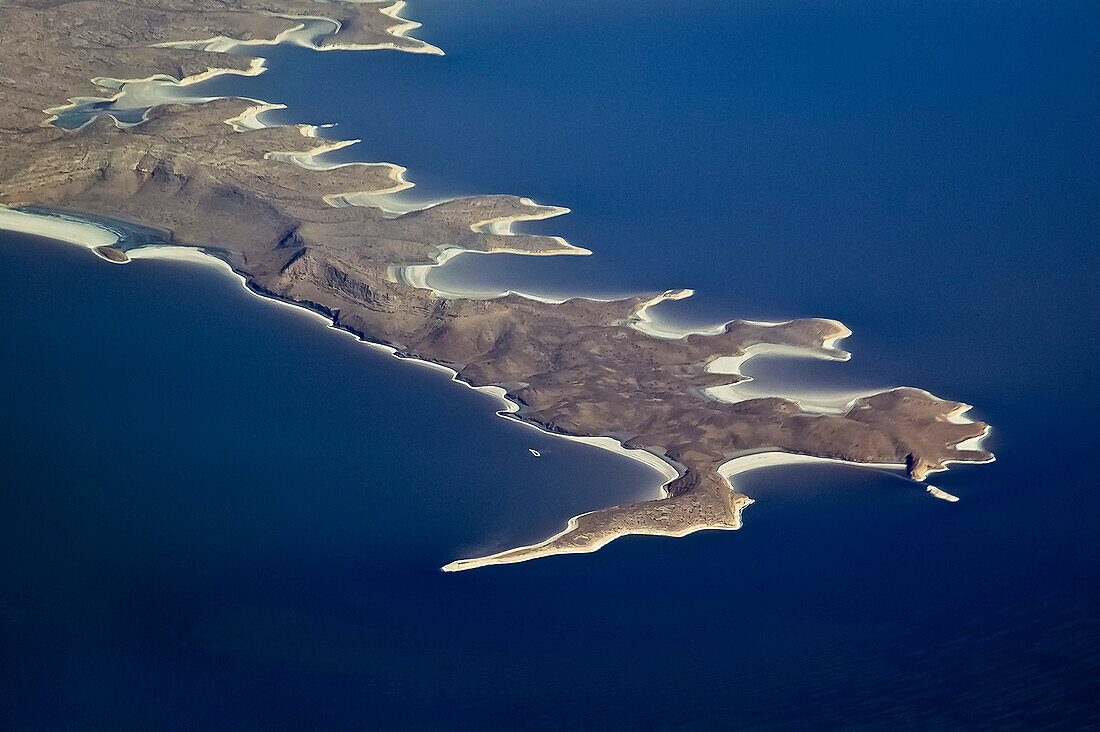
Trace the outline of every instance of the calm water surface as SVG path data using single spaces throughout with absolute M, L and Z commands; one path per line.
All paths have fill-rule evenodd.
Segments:
M 849 386 L 913 384 L 981 406 L 984 386 L 1027 382 L 1034 399 L 1051 398 L 1046 381 L 1060 398 L 1078 390 L 1097 343 L 1077 337 L 1095 309 L 1100 223 L 1100 149 L 1095 132 L 1100 113 L 1100 9 L 1085 1 L 932 3 L 712 1 L 682 4 L 564 0 L 552 6 L 521 0 L 419 1 L 405 11 L 425 24 L 418 34 L 447 51 L 446 57 L 396 53 L 317 53 L 295 47 L 265 50 L 272 71 L 254 79 L 224 76 L 194 93 L 240 93 L 290 105 L 287 120 L 339 124 L 330 134 L 364 141 L 344 152 L 347 159 L 388 160 L 406 166 L 425 197 L 473 193 L 513 193 L 573 209 L 567 216 L 526 226 L 529 230 L 558 234 L 595 252 L 592 257 L 525 258 L 511 255 L 459 257 L 441 284 L 556 292 L 638 292 L 691 286 L 698 296 L 666 307 L 666 316 L 688 322 L 816 316 L 840 319 L 854 331 L 852 364 L 803 366 L 826 380 L 850 379 Z
M 453 557 L 545 532 L 579 509 L 652 490 L 653 474 L 626 461 L 492 418 L 493 402 L 432 372 L 379 355 L 306 316 L 260 302 L 215 270 L 165 261 L 111 266 L 78 249 L 5 234 L 0 251 L 2 430 L 3 710 L 9 727 L 142 726 L 526 726 L 1000 726 L 1099 725 L 1100 639 L 1094 450 L 1097 236 L 1100 229 L 1096 7 L 1088 3 L 619 3 L 461 1 L 415 3 L 405 13 L 426 23 L 419 35 L 448 51 L 445 57 L 271 49 L 269 74 L 209 85 L 289 104 L 295 121 L 338 122 L 339 135 L 365 138 L 355 155 L 405 164 L 427 195 L 506 191 L 573 208 L 571 215 L 533 227 L 596 250 L 592 258 L 478 257 L 479 268 L 451 272 L 455 280 L 557 291 L 697 288 L 698 297 L 673 309 L 683 320 L 814 315 L 839 318 L 856 331 L 851 363 L 776 363 L 777 380 L 839 387 L 907 383 L 970 402 L 994 427 L 995 465 L 956 468 L 934 481 L 963 500 L 946 505 L 896 477 L 846 468 L 777 468 L 747 476 L 740 487 L 755 498 L 742 532 L 709 532 L 678 540 L 630 537 L 592 554 L 444 576 L 436 568 Z

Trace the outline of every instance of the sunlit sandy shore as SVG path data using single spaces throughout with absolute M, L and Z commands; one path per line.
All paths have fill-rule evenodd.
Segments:
M 125 264 L 128 260 L 126 255 L 113 247 L 119 242 L 120 234 L 107 226 L 76 218 L 58 214 L 51 216 L 29 213 L 0 206 L 0 230 L 5 230 L 43 237 L 76 245 L 90 250 L 102 259 L 113 264 Z
M 250 47 L 284 45 L 295 45 L 319 51 L 359 51 L 388 49 L 414 53 L 445 55 L 441 49 L 409 35 L 414 30 L 421 27 L 420 23 L 403 18 L 400 14 L 407 3 L 401 0 L 381 10 L 384 14 L 397 22 L 386 30 L 389 36 L 407 41 L 407 45 L 391 41 L 372 43 L 340 43 L 318 44 L 317 39 L 337 35 L 342 27 L 338 21 L 319 15 L 291 15 L 271 13 L 272 16 L 298 22 L 270 39 L 256 39 L 242 40 L 222 35 L 204 39 L 187 41 L 171 41 L 155 45 L 160 47 L 219 52 L 233 52 Z
M 119 90 L 111 97 L 76 97 L 68 99 L 66 104 L 42 110 L 49 116 L 43 121 L 44 125 L 55 124 L 67 113 L 90 105 L 109 104 L 113 106 L 104 109 L 99 113 L 112 118 L 118 127 L 127 127 L 140 124 L 146 119 L 144 114 L 135 122 L 123 122 L 117 117 L 118 113 L 142 110 L 165 104 L 198 104 L 218 98 L 209 96 L 189 96 L 179 91 L 222 75 L 257 76 L 266 70 L 264 58 L 251 58 L 248 69 L 222 68 L 210 68 L 201 73 L 178 79 L 162 73 L 139 79 L 120 79 L 109 77 L 94 77 L 91 82 L 105 90 Z M 91 116 L 75 129 L 79 129 L 92 121 L 96 116 Z

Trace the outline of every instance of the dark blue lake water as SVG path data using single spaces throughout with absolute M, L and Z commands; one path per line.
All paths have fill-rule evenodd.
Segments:
M 294 121 L 339 123 L 338 135 L 365 138 L 353 157 L 402 163 L 426 196 L 506 192 L 572 208 L 574 213 L 533 227 L 595 250 L 593 258 L 481 257 L 455 260 L 454 281 L 557 292 L 695 287 L 698 296 L 669 310 L 686 321 L 825 315 L 852 327 L 850 364 L 798 363 L 777 367 L 790 383 L 909 384 L 970 403 L 993 426 L 994 465 L 955 468 L 934 482 L 963 499 L 948 505 L 893 477 L 845 468 L 778 468 L 746 476 L 739 487 L 757 499 L 739 532 L 708 532 L 677 540 L 631 537 L 589 554 L 444 576 L 436 568 L 453 557 L 543 533 L 580 509 L 651 490 L 653 473 L 615 457 L 492 418 L 493 400 L 327 330 L 314 318 L 251 298 L 232 277 L 191 264 L 140 261 L 118 268 L 75 248 L 4 235 L 0 252 L 2 395 L 3 709 L 10 726 L 791 726 L 1078 726 L 1100 723 L 1100 606 L 1094 437 L 1100 157 L 1097 47 L 1100 13 L 1092 3 L 745 3 L 417 2 L 404 13 L 426 23 L 417 35 L 447 50 L 447 57 L 267 49 L 268 74 L 203 86 L 289 104 Z

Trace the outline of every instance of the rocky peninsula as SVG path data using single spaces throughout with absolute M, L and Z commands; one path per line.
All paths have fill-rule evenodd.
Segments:
M 467 299 L 434 293 L 417 274 L 455 251 L 514 252 L 536 255 L 582 255 L 588 252 L 555 237 L 513 233 L 510 222 L 561 215 L 565 210 L 512 195 L 462 197 L 396 215 L 377 206 L 380 197 L 406 186 L 400 166 L 381 163 L 329 164 L 325 155 L 344 144 L 318 139 L 316 127 L 262 123 L 267 106 L 253 100 L 227 99 L 151 106 L 138 124 L 120 124 L 107 112 L 70 131 L 54 124 L 60 110 L 94 100 L 108 110 L 112 92 L 124 94 L 127 80 L 158 79 L 177 87 L 217 73 L 260 74 L 263 63 L 252 58 L 266 44 L 289 41 L 312 47 L 440 53 L 438 49 L 408 35 L 417 25 L 400 17 L 401 4 L 289 0 L 2 0 L 0 16 L 5 42 L 0 48 L 0 205 L 13 208 L 32 206 L 118 219 L 158 230 L 163 243 L 202 248 L 228 262 L 259 293 L 299 304 L 330 317 L 335 325 L 408 356 L 448 366 L 470 385 L 499 387 L 517 407 L 513 416 L 551 431 L 575 436 L 608 437 L 659 456 L 677 471 L 661 499 L 595 510 L 571 520 L 566 530 L 538 545 L 451 563 L 449 571 L 558 553 L 591 551 L 625 534 L 683 535 L 703 528 L 737 529 L 748 500 L 728 482 L 729 466 L 754 455 L 775 454 L 903 466 L 918 481 L 953 462 L 983 462 L 993 459 L 979 444 L 988 426 L 962 417 L 968 406 L 908 387 L 860 397 L 835 413 L 821 413 L 779 397 L 760 397 L 729 403 L 712 398 L 707 390 L 739 381 L 737 370 L 709 368 L 767 344 L 796 347 L 834 358 L 846 357 L 836 344 L 849 332 L 837 321 L 813 318 L 774 323 L 733 320 L 707 333 L 668 333 L 654 328 L 647 308 L 682 291 L 610 301 L 575 299 L 553 304 L 515 294 L 493 299 Z M 125 243 L 99 252 L 113 263 L 126 263 Z

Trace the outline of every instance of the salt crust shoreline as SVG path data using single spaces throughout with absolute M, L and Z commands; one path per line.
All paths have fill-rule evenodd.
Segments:
M 498 386 L 475 386 L 462 379 L 457 371 L 447 366 L 422 359 L 401 355 L 394 347 L 370 340 L 346 328 L 336 325 L 330 317 L 307 306 L 253 289 L 247 277 L 211 251 L 178 245 L 148 245 L 126 252 L 131 260 L 158 259 L 188 262 L 212 267 L 234 278 L 247 292 L 268 302 L 317 317 L 328 329 L 340 332 L 398 359 L 446 372 L 451 381 L 496 398 L 500 406 L 495 413 L 499 416 L 547 435 L 594 446 L 642 463 L 660 473 L 665 478 L 648 501 L 668 497 L 667 485 L 684 473 L 683 468 L 666 457 L 644 449 L 625 448 L 622 441 L 610 436 L 578 436 L 552 432 L 522 418 L 521 405 L 507 398 L 506 390 Z M 95 248 L 116 244 L 120 234 L 103 225 L 71 218 L 29 213 L 0 206 L 0 229 L 41 236 L 91 249 L 101 260 L 116 264 L 121 264 L 102 255 Z M 839 464 L 871 469 L 900 470 L 906 467 L 901 463 L 864 463 L 775 451 L 764 451 L 736 457 L 719 466 L 718 471 L 730 490 L 735 491 L 732 478 L 750 471 L 770 467 L 799 464 Z M 546 555 L 533 554 L 517 558 L 505 557 L 524 549 L 536 549 L 550 544 L 576 527 L 578 519 L 590 512 L 569 518 L 563 530 L 535 544 L 511 548 L 499 553 L 480 558 L 457 560 L 441 567 L 446 572 L 462 571 L 486 566 L 521 562 L 553 554 L 594 552 L 622 535 L 610 534 L 602 541 L 588 547 L 550 552 Z M 751 498 L 737 512 L 737 526 L 698 526 L 679 532 L 643 531 L 632 534 L 679 538 L 706 529 L 733 530 L 740 527 L 742 509 L 754 502 Z M 958 498 L 932 485 L 925 485 L 925 490 L 934 497 L 955 503 Z M 971 407 L 963 404 L 950 418 L 969 422 L 961 415 Z M 989 428 L 984 435 L 967 441 L 977 450 L 989 432 Z M 944 461 L 944 470 L 957 461 Z
M 404 0 L 398 0 L 379 12 L 398 22 L 385 30 L 393 37 L 412 42 L 413 46 L 401 46 L 392 41 L 373 44 L 337 44 L 321 46 L 314 42 L 315 38 L 337 34 L 342 27 L 339 21 L 319 15 L 300 16 L 272 13 L 271 16 L 299 22 L 270 39 L 239 40 L 221 36 L 195 41 L 172 41 L 152 45 L 156 47 L 198 50 L 228 54 L 241 47 L 258 47 L 288 44 L 301 46 L 317 51 L 397 50 L 404 52 L 445 56 L 443 50 L 407 34 L 422 26 L 418 22 L 403 18 L 400 14 L 407 4 Z M 128 95 L 125 86 L 139 84 L 150 85 L 154 88 L 175 89 L 187 87 L 223 75 L 257 76 L 266 70 L 264 57 L 252 57 L 248 70 L 212 67 L 203 72 L 179 79 L 166 74 L 158 74 L 138 79 L 121 79 L 110 77 L 95 77 L 90 81 L 103 89 L 118 89 L 117 93 L 110 97 L 72 97 L 65 104 L 43 110 L 48 116 L 43 125 L 54 124 L 64 112 L 87 104 L 116 102 Z M 200 103 L 214 100 L 220 97 L 173 98 L 169 95 L 158 96 L 154 93 L 148 104 L 135 105 L 127 108 L 134 109 L 169 103 Z M 106 111 L 120 128 L 135 125 L 145 121 L 145 115 L 136 123 L 124 123 Z M 327 25 L 327 30 L 320 30 L 315 24 Z
M 151 85 L 153 89 L 143 89 L 143 93 L 150 94 L 149 105 L 136 105 L 122 109 L 136 109 L 172 103 L 185 104 L 196 104 L 215 100 L 220 97 L 176 97 L 166 94 L 157 95 L 154 90 L 159 89 L 175 89 L 188 87 L 219 76 L 232 75 L 247 77 L 257 76 L 266 71 L 265 59 L 258 57 L 251 59 L 248 70 L 220 67 L 212 67 L 203 72 L 179 79 L 166 74 L 155 74 L 144 78 L 122 79 L 111 77 L 93 77 L 92 83 L 104 89 L 118 89 L 117 93 L 110 97 L 70 97 L 65 104 L 42 110 L 49 116 L 42 123 L 43 127 L 54 124 L 64 112 L 89 104 L 98 103 L 112 103 L 124 98 L 128 95 L 126 87 L 133 85 Z M 107 110 L 104 114 L 112 119 L 117 127 L 122 128 L 135 126 L 147 120 L 144 113 L 138 122 L 130 123 L 122 122 Z M 95 119 L 94 116 L 75 130 L 81 129 Z
M 397 358 L 448 372 L 452 381 L 496 397 L 502 406 L 495 414 L 549 435 L 599 447 L 643 463 L 665 476 L 653 499 L 668 497 L 667 485 L 684 473 L 682 468 L 668 458 L 645 449 L 629 449 L 612 436 L 586 437 L 550 432 L 522 417 L 520 404 L 508 399 L 505 389 L 495 386 L 472 386 L 452 368 L 426 360 L 401 355 L 392 346 L 375 342 L 336 324 L 328 316 L 305 305 L 253 289 L 247 276 L 210 251 L 176 245 L 148 245 L 126 252 L 130 259 L 166 259 L 206 264 L 236 277 L 246 290 L 262 299 L 316 315 L 331 329 L 345 333 Z M 359 141 L 330 141 L 304 153 L 269 153 L 267 157 L 315 170 L 329 170 L 349 165 L 383 166 L 389 168 L 395 186 L 380 191 L 340 193 L 323 198 L 331 206 L 367 205 L 398 215 L 442 202 L 425 202 L 415 207 L 387 200 L 415 185 L 403 177 L 407 169 L 391 163 L 358 162 L 327 164 L 317 158 Z M 68 217 L 33 214 L 0 206 L 0 228 L 54 239 L 91 249 L 100 259 L 115 264 L 126 264 L 106 256 L 97 249 L 118 243 L 119 234 L 105 226 Z M 312 40 L 322 34 L 312 32 L 306 40 L 307 23 L 301 23 L 268 40 L 237 41 L 221 37 L 197 41 L 171 42 L 157 45 L 225 52 L 238 46 L 257 46 L 293 43 L 319 50 L 373 50 L 383 48 L 442 55 L 444 51 L 425 43 L 417 49 L 399 47 L 392 43 L 319 46 Z M 163 81 L 167 87 L 185 87 L 225 73 L 253 77 L 266 70 L 264 58 L 253 58 L 248 70 L 214 68 L 178 81 L 164 74 L 131 81 L 102 77 L 92 80 L 102 87 L 121 90 L 108 100 L 86 97 L 67 100 L 69 104 L 44 110 L 51 116 L 43 124 L 56 122 L 59 113 L 88 102 L 114 101 L 123 97 L 128 83 Z M 411 285 L 428 289 L 443 297 L 471 297 L 470 293 L 438 292 L 427 283 L 429 272 L 464 252 L 483 254 L 506 252 L 530 256 L 585 255 L 592 253 L 558 238 L 563 250 L 536 252 L 505 249 L 483 252 L 443 246 L 433 263 L 392 268 L 391 275 Z M 802 463 L 836 463 L 868 468 L 901 469 L 903 464 L 861 463 L 774 451 L 738 456 L 719 466 L 718 472 L 733 492 L 732 477 L 759 468 Z M 657 338 L 683 338 L 692 333 L 720 334 L 727 323 L 696 329 L 679 329 L 668 326 L 649 313 L 650 308 L 663 302 L 693 296 L 692 289 L 669 290 L 642 304 L 627 325 Z M 569 209 L 539 205 L 527 198 L 521 202 L 538 210 L 532 214 L 495 218 L 471 225 L 475 232 L 511 235 L 516 221 L 544 219 L 568 213 Z M 706 366 L 709 372 L 742 375 L 741 367 L 754 356 L 784 350 L 773 344 L 756 344 L 739 356 L 719 357 Z M 238 132 L 269 127 L 260 117 L 286 106 L 250 99 L 257 104 L 225 122 Z M 797 348 L 801 355 L 845 360 L 851 355 L 837 348 L 837 343 L 852 333 L 836 320 L 837 332 L 823 341 L 820 353 Z M 519 559 L 503 559 L 496 555 L 453 562 L 443 567 L 444 572 L 542 557 L 537 554 Z M 382 12 L 406 24 L 386 30 L 401 39 L 421 24 L 398 17 L 405 3 L 398 1 Z M 536 544 L 508 549 L 503 554 L 544 546 L 572 530 L 585 513 L 569 519 L 564 530 Z M 680 532 L 636 532 L 678 537 L 709 528 L 739 528 L 742 505 L 735 526 L 699 526 Z M 612 534 L 598 544 L 580 549 L 559 550 L 550 553 L 586 553 L 595 551 L 620 536 Z M 736 385 L 706 389 L 711 398 L 729 397 Z M 961 449 L 979 449 L 987 431 L 957 446 Z M 492 297 L 513 294 L 545 302 L 564 301 L 510 290 Z M 319 137 L 320 125 L 296 125 L 303 136 Z M 958 499 L 930 484 L 926 489 L 933 496 L 950 502 Z M 329 22 L 338 31 L 339 22 L 319 16 L 297 16 L 292 19 Z M 161 102 L 210 102 L 218 97 L 184 99 L 167 97 Z M 972 421 L 962 416 L 970 407 L 964 404 L 950 419 L 964 424 Z M 779 325 L 783 322 L 744 321 L 764 326 Z M 945 468 L 959 461 L 944 461 Z
M 521 405 L 507 398 L 505 389 L 498 386 L 475 386 L 462 379 L 455 369 L 434 362 L 401 354 L 392 346 L 367 339 L 360 334 L 334 323 L 332 318 L 306 305 L 258 291 L 252 287 L 247 275 L 235 269 L 212 251 L 183 245 L 158 244 L 139 247 L 126 252 L 130 261 L 157 259 L 194 263 L 211 267 L 235 278 L 249 293 L 265 301 L 290 308 L 317 317 L 330 329 L 350 336 L 361 342 L 406 362 L 423 365 L 447 373 L 454 382 L 476 391 L 496 397 L 500 404 L 498 415 L 547 435 L 595 446 L 642 463 L 662 474 L 665 479 L 653 498 L 665 497 L 667 484 L 681 475 L 682 471 L 671 461 L 647 450 L 627 448 L 618 440 L 609 436 L 578 436 L 549 431 L 521 417 Z M 125 264 L 107 258 L 95 251 L 97 247 L 111 246 L 119 241 L 119 233 L 97 223 L 59 216 L 31 213 L 0 206 L 0 230 L 29 234 L 79 246 L 90 250 L 102 260 L 114 264 Z
M 593 511 L 570 518 L 563 530 L 535 544 L 512 548 L 487 556 L 453 561 L 442 568 L 443 572 L 457 572 L 497 565 L 520 563 L 552 555 L 593 553 L 624 535 L 609 534 L 600 541 L 586 547 L 572 547 L 539 554 L 537 550 L 550 544 L 577 528 L 579 519 Z M 781 451 L 767 451 L 748 454 L 734 458 L 719 466 L 718 471 L 730 490 L 736 492 L 731 479 L 735 476 L 764 468 L 805 464 L 834 464 L 867 469 L 892 470 L 904 470 L 904 463 L 862 463 L 837 459 L 795 454 Z M 746 496 L 747 500 L 737 511 L 736 526 L 696 526 L 680 531 L 668 531 L 655 529 L 632 531 L 625 535 L 670 537 L 681 538 L 703 530 L 738 530 L 741 526 L 741 514 L 745 508 L 755 503 L 755 499 Z M 948 502 L 958 502 L 958 498 L 934 486 L 928 485 L 924 489 L 932 496 Z M 525 550 L 533 550 L 532 554 L 520 554 Z
M 153 45 L 159 47 L 220 52 L 230 52 L 239 47 L 272 46 L 283 44 L 297 45 L 319 51 L 337 51 L 396 50 L 404 52 L 437 55 L 445 55 L 443 50 L 422 40 L 410 37 L 409 33 L 422 26 L 419 22 L 403 18 L 400 14 L 407 4 L 404 0 L 398 0 L 379 12 L 398 22 L 385 30 L 387 34 L 396 38 L 413 42 L 412 46 L 401 46 L 391 41 L 369 44 L 344 43 L 321 46 L 314 41 L 318 37 L 335 35 L 343 28 L 339 21 L 319 15 L 295 15 L 268 13 L 273 17 L 302 22 L 280 33 L 271 39 L 258 39 L 242 40 L 222 36 L 190 41 L 171 41 Z M 320 30 L 315 24 L 328 25 L 328 30 Z M 312 28 L 309 24 L 310 20 L 314 23 Z

